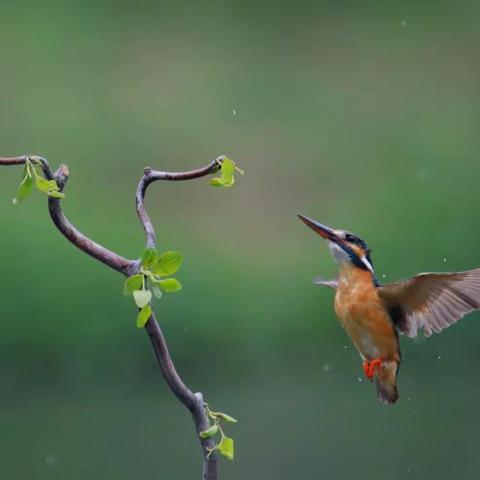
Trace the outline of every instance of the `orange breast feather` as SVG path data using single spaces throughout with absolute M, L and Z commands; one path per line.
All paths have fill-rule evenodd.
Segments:
M 339 282 L 335 298 L 335 311 L 342 325 L 364 359 L 371 360 L 375 358 L 381 358 L 385 360 L 399 360 L 398 338 L 394 327 L 373 283 L 371 273 L 346 264 L 340 271 Z

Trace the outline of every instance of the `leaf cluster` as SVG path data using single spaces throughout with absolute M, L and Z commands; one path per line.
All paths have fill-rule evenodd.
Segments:
M 140 268 L 140 272 L 127 278 L 124 284 L 124 294 L 133 296 L 135 303 L 140 310 L 137 319 L 137 328 L 143 328 L 153 312 L 150 305 L 153 295 L 158 299 L 162 299 L 163 293 L 170 293 L 179 291 L 182 287 L 180 282 L 174 278 L 165 278 L 170 276 L 177 272 L 181 265 L 184 256 L 179 252 L 173 251 L 169 251 L 159 254 L 155 248 L 146 248 L 142 254 Z
M 17 203 L 24 200 L 32 191 L 34 186 L 40 191 L 46 193 L 49 197 L 56 198 L 64 198 L 65 196 L 60 190 L 55 180 L 54 179 L 50 180 L 45 179 L 42 175 L 40 165 L 35 159 L 30 157 L 26 159 L 22 178 L 14 203 Z
M 244 171 L 237 167 L 234 161 L 225 156 L 219 163 L 219 168 L 220 176 L 212 178 L 209 182 L 211 186 L 225 188 L 231 187 L 234 185 L 235 181 L 234 175 L 236 170 L 243 175 Z
M 233 438 L 227 437 L 224 432 L 220 422 L 223 421 L 230 423 L 237 423 L 237 420 L 230 416 L 222 412 L 215 412 L 211 411 L 207 404 L 206 409 L 209 419 L 213 422 L 209 428 L 199 433 L 200 438 L 205 439 L 214 437 L 218 435 L 220 436 L 219 440 L 213 448 L 209 449 L 208 455 L 211 455 L 212 452 L 216 451 L 229 460 L 234 460 L 234 442 Z

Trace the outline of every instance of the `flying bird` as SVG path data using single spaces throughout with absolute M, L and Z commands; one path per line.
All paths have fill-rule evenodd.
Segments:
M 380 285 L 375 276 L 370 251 L 365 241 L 350 232 L 331 228 L 305 216 L 297 215 L 303 222 L 327 241 L 329 248 L 339 266 L 339 275 L 337 280 L 316 279 L 315 283 L 327 286 L 335 290 L 334 309 L 339 320 L 361 356 L 366 377 L 371 381 L 375 380 L 379 400 L 385 403 L 394 404 L 399 397 L 397 386 L 397 376 L 401 358 L 398 331 L 413 338 L 421 332 L 428 337 L 434 332 L 438 333 L 456 322 L 465 315 L 480 308 L 480 269 L 453 273 L 421 273 L 410 279 L 384 285 Z

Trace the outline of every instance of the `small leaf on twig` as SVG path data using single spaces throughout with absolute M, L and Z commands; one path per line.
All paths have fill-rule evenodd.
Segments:
M 220 176 L 212 178 L 209 182 L 211 186 L 218 187 L 232 187 L 235 182 L 234 174 L 236 170 L 237 171 L 242 174 L 244 174 L 243 170 L 239 169 L 233 161 L 227 157 L 224 157 L 221 161 Z
M 223 436 L 221 441 L 217 446 L 218 452 L 223 456 L 229 460 L 233 460 L 234 458 L 234 440 L 231 438 L 224 436 Z
M 143 275 L 139 274 L 134 275 L 127 278 L 124 284 L 124 294 L 127 295 L 132 294 L 136 290 L 140 290 L 142 286 L 143 282 Z
M 137 323 L 136 323 L 138 328 L 143 328 L 152 314 L 152 310 L 150 306 L 151 305 L 145 305 L 140 311 L 137 317 Z
M 157 282 L 156 283 L 161 290 L 168 293 L 176 292 L 182 289 L 182 285 L 181 284 L 177 279 L 173 278 L 166 278 L 168 279 L 164 279 Z
M 33 185 L 33 180 L 28 164 L 26 164 L 24 170 L 24 174 L 23 179 L 19 187 L 17 194 L 16 200 L 20 202 L 23 200 L 31 193 Z
M 218 425 L 216 424 L 215 424 L 205 430 L 199 433 L 200 438 L 205 439 L 211 438 L 212 437 L 218 433 L 219 429 Z
M 160 255 L 158 260 L 155 265 L 151 268 L 151 272 L 155 275 L 164 276 L 168 276 L 173 274 L 180 268 L 183 258 L 182 252 L 171 251 L 167 251 Z
M 141 266 L 145 268 L 146 269 L 148 269 L 154 265 L 157 260 L 157 256 L 158 256 L 157 252 L 155 248 L 147 248 L 143 251 L 141 259 Z
M 133 295 L 135 302 L 138 307 L 143 309 L 144 307 L 150 303 L 152 297 L 152 293 L 148 290 L 135 290 L 134 292 L 133 290 Z
M 48 191 L 47 193 L 50 197 L 59 199 L 64 198 L 65 198 L 65 194 L 59 191 L 51 190 L 52 191 Z
M 151 290 L 155 298 L 160 299 L 163 297 L 163 294 L 160 288 L 159 288 L 154 284 L 151 285 Z
M 237 420 L 229 415 L 226 414 L 221 412 L 212 412 L 213 415 L 218 418 L 230 423 L 237 423 Z

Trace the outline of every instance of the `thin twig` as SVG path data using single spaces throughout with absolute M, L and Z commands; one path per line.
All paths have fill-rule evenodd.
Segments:
M 154 247 L 156 243 L 155 233 L 154 228 L 145 208 L 145 196 L 148 186 L 152 183 L 159 180 L 180 181 L 190 180 L 206 176 L 215 172 L 219 169 L 225 156 L 221 156 L 204 167 L 194 170 L 179 172 L 166 172 L 154 170 L 149 167 L 144 168 L 144 173 L 139 182 L 136 193 L 136 203 L 137 213 L 145 231 L 147 242 L 147 247 Z

